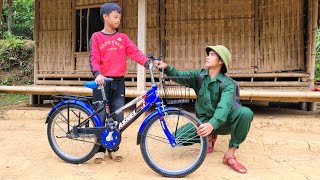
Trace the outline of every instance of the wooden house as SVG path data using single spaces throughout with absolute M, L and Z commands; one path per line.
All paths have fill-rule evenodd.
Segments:
M 146 25 L 146 46 L 145 53 L 150 52 L 157 56 L 162 55 L 164 61 L 180 69 L 195 69 L 203 67 L 206 54 L 204 49 L 206 45 L 222 44 L 229 48 L 232 54 L 232 60 L 229 74 L 240 82 L 241 87 L 250 86 L 258 87 L 265 86 L 285 86 L 302 87 L 308 86 L 313 81 L 315 60 L 315 40 L 317 25 L 318 1 L 314 0 L 209 0 L 120 0 L 116 1 L 123 9 L 122 25 L 118 30 L 125 33 L 137 44 L 137 35 L 141 32 L 138 27 L 138 19 L 139 1 L 143 1 L 146 5 L 145 11 Z M 99 8 L 107 0 L 35 0 L 35 37 L 36 45 L 35 68 L 35 85 L 82 85 L 84 80 L 92 78 L 89 66 L 88 55 L 88 42 L 93 32 L 101 30 L 103 25 L 99 15 Z M 128 79 L 127 86 L 136 86 L 137 66 L 135 62 L 128 60 L 127 75 Z
M 181 70 L 198 69 L 203 68 L 206 55 L 204 46 L 222 44 L 229 48 L 232 54 L 229 75 L 238 81 L 241 87 L 276 87 L 281 88 L 285 87 L 304 88 L 313 86 L 315 59 L 315 44 L 318 16 L 318 0 L 312 0 L 118 0 L 113 2 L 118 3 L 123 9 L 121 26 L 118 30 L 127 34 L 138 46 L 145 53 L 151 53 L 157 56 L 161 55 L 163 60 Z M 99 13 L 100 6 L 109 0 L 35 0 L 35 32 L 34 36 L 36 45 L 34 65 L 34 85 L 64 85 L 79 86 L 92 77 L 89 67 L 89 61 L 88 42 L 93 32 L 101 30 L 103 26 Z M 128 59 L 127 64 L 126 86 L 142 90 L 150 83 L 145 81 L 144 69 L 138 68 L 136 63 Z

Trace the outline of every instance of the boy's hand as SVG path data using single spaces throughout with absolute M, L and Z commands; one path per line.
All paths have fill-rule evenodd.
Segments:
M 162 61 L 157 61 L 154 63 L 156 63 L 158 68 L 161 69 L 165 69 L 168 65 Z
M 209 135 L 214 129 L 214 127 L 209 123 L 203 123 L 205 124 L 201 124 L 199 127 L 195 127 L 197 128 L 197 132 L 200 137 L 205 137 Z
M 100 74 L 96 76 L 98 77 L 95 78 L 95 82 L 100 85 L 104 85 L 104 82 L 105 76 L 104 76 Z

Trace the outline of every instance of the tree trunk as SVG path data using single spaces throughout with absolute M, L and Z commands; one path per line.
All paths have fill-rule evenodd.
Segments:
M 2 31 L 2 16 L 3 4 L 3 0 L 0 0 L 0 31 Z
M 13 7 L 12 9 L 13 4 L 13 0 L 7 0 L 8 6 L 8 32 L 11 33 L 12 33 L 13 19 Z

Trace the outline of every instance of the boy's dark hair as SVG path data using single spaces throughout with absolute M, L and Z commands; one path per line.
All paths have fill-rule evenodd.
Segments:
M 109 15 L 112 11 L 116 11 L 121 14 L 122 13 L 122 9 L 121 8 L 118 4 L 114 3 L 106 3 L 102 5 L 100 9 L 100 15 L 103 21 L 103 15 L 105 14 Z

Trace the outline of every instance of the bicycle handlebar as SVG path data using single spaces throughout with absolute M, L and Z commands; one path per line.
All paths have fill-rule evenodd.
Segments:
M 85 82 L 84 85 L 85 87 L 89 88 L 94 89 L 98 87 L 99 87 L 99 83 L 98 85 L 95 81 L 87 81 L 89 82 Z M 153 71 L 152 69 L 154 68 L 154 64 L 152 62 L 152 65 L 148 67 L 148 68 L 150 72 L 152 84 L 155 85 L 155 83 L 153 75 Z M 150 53 L 149 55 L 148 53 L 147 58 L 153 61 L 157 61 L 155 60 L 159 61 L 161 60 L 160 57 L 158 58 L 153 57 Z M 104 80 L 105 84 L 106 84 L 114 80 L 113 78 L 105 78 Z
M 159 58 L 154 58 L 150 53 L 149 55 L 148 53 L 147 58 L 153 61 L 158 60 L 160 60 L 160 56 Z

